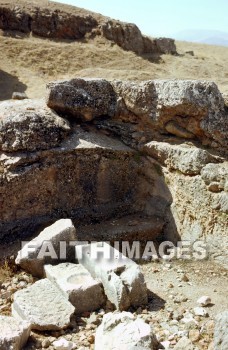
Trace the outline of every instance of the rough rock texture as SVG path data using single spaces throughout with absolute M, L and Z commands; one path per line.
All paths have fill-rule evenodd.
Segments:
M 144 199 L 141 195 L 144 179 L 140 180 L 138 175 L 142 166 L 141 160 L 137 158 L 137 152 L 124 145 L 119 141 L 92 130 L 88 133 L 79 127 L 75 127 L 70 137 L 56 148 L 51 148 L 47 151 L 28 153 L 0 153 L 0 236 L 10 240 L 20 235 L 27 236 L 35 233 L 38 229 L 54 222 L 58 219 L 66 217 L 72 218 L 75 224 L 88 224 L 95 220 L 104 220 L 112 217 L 129 214 L 142 210 L 144 203 Z
M 176 48 L 173 39 L 160 38 L 156 39 L 147 38 L 143 36 L 138 27 L 134 24 L 121 22 L 116 20 L 112 20 L 106 17 L 78 8 L 66 5 L 60 9 L 56 8 L 56 4 L 48 2 L 43 7 L 41 3 L 39 6 L 34 6 L 28 1 L 16 6 L 8 0 L 0 6 L 0 29 L 7 31 L 17 31 L 28 34 L 29 33 L 42 37 L 54 39 L 63 39 L 78 40 L 83 38 L 87 35 L 101 35 L 115 43 L 125 50 L 131 50 L 139 54 L 149 53 L 156 54 L 176 54 Z
M 70 322 L 70 318 L 74 312 L 74 308 L 62 294 L 57 287 L 52 284 L 48 279 L 43 279 L 24 289 L 17 291 L 14 295 L 14 301 L 12 305 L 12 313 L 15 318 L 30 321 L 32 329 L 41 330 L 59 330 L 67 327 Z
M 58 116 L 55 112 L 48 108 L 42 100 L 31 100 L 25 101 L 4 102 L 0 103 L 0 150 L 9 152 L 22 150 L 27 151 L 35 151 L 52 147 L 58 146 L 61 141 L 69 134 L 70 126 L 68 122 L 62 118 Z
M 86 33 L 90 32 L 97 24 L 97 20 L 90 15 L 76 14 L 71 14 L 67 12 L 57 10 L 57 11 L 47 8 L 29 6 L 25 7 L 20 5 L 16 6 L 10 5 L 0 6 L 0 28 L 4 30 L 15 30 L 27 33 L 31 32 L 36 35 L 43 37 L 62 39 L 79 39 L 84 37 Z
M 49 93 L 47 99 L 47 105 L 57 112 L 67 114 L 86 121 L 90 121 L 96 117 L 106 116 L 113 117 L 116 109 L 116 96 L 110 83 L 103 79 L 79 79 L 73 79 L 69 81 L 65 81 L 55 82 L 48 84 Z
M 201 170 L 208 167 L 204 165 L 212 166 L 217 169 L 218 169 L 220 165 L 207 163 L 215 163 L 222 162 L 221 158 L 214 156 L 204 149 L 198 148 L 192 145 L 184 144 L 171 144 L 167 142 L 162 142 L 152 141 L 144 145 L 143 150 L 144 152 L 157 160 L 162 164 L 166 165 L 170 170 L 178 170 L 184 174 L 189 175 L 195 175 L 200 174 Z
M 95 350 L 120 350 L 118 349 L 130 350 L 137 349 L 144 350 L 148 349 L 153 350 L 157 349 L 157 341 L 155 337 L 152 332 L 150 325 L 146 324 L 142 319 L 134 319 L 134 317 L 131 313 L 127 312 L 120 313 L 109 313 L 104 315 L 102 323 L 98 328 L 96 333 L 95 342 Z
M 149 220 L 155 218 L 158 224 L 155 231 L 144 224 L 148 229 L 146 237 L 171 240 L 175 242 L 181 239 L 207 241 L 210 255 L 224 264 L 227 259 L 227 214 L 228 208 L 226 155 L 227 151 L 227 109 L 222 96 L 214 83 L 202 81 L 162 80 L 147 81 L 139 83 L 133 82 L 77 79 L 66 82 L 50 84 L 49 98 L 63 117 L 71 121 L 71 134 L 56 147 L 44 151 L 0 153 L 0 236 L 12 239 L 20 234 L 34 234 L 39 225 L 47 225 L 59 218 L 70 217 L 79 226 L 79 232 L 88 239 L 97 235 L 97 230 L 101 227 L 100 240 L 107 238 L 112 240 L 112 235 L 121 238 L 135 234 L 134 230 L 128 230 L 124 221 L 128 215 Z M 123 219 L 122 231 L 109 229 L 112 225 L 111 219 Z M 106 236 L 102 228 L 105 221 L 108 226 Z M 89 238 L 89 227 L 92 223 L 91 235 Z M 53 90 L 54 98 L 50 99 Z
M 151 80 L 139 83 L 115 81 L 111 83 L 119 98 L 119 109 L 117 113 L 120 119 L 131 122 L 135 117 L 135 122 L 141 122 L 146 123 L 148 127 L 159 132 L 174 135 L 181 138 L 194 139 L 198 140 L 205 145 L 211 145 L 212 147 L 227 146 L 227 142 L 226 133 L 228 120 L 224 105 L 224 101 L 217 87 L 214 83 L 205 81 L 181 80 Z
M 176 171 L 172 172 L 166 170 L 168 169 L 163 168 L 165 179 L 172 196 L 172 203 L 170 208 L 175 225 L 175 233 L 177 231 L 183 240 L 189 240 L 193 242 L 197 240 L 202 240 L 207 242 L 207 253 L 217 260 L 217 261 L 227 265 L 227 249 L 228 245 L 227 232 L 227 214 L 228 196 L 227 192 L 222 190 L 217 193 L 210 191 L 200 174 L 195 176 L 187 176 Z M 172 239 L 173 235 L 172 227 L 168 224 L 164 233 L 165 237 L 168 239 Z M 216 182 L 220 182 L 218 178 Z M 219 167 L 220 163 L 216 166 Z M 204 167 L 201 171 L 203 172 Z
M 174 350 L 184 350 L 182 349 L 189 350 L 194 350 L 195 348 L 193 344 L 190 339 L 188 339 L 185 335 L 184 337 L 180 339 L 176 345 L 174 346 Z
M 121 22 L 112 20 L 107 20 L 101 27 L 101 29 L 103 36 L 110 40 L 114 41 L 116 43 L 125 50 L 130 50 L 135 52 L 141 55 L 144 51 L 144 44 L 143 37 L 138 27 L 134 24 Z
M 177 54 L 175 43 L 175 41 L 173 39 L 169 38 L 157 38 L 155 39 L 154 40 L 155 44 L 157 47 L 159 52 L 163 54 Z
M 55 266 L 49 265 L 45 265 L 45 271 L 46 277 L 58 287 L 66 298 L 67 298 L 75 308 L 75 312 L 78 314 L 85 312 L 97 310 L 97 309 L 101 308 L 105 301 L 104 293 L 102 286 L 100 282 L 92 278 L 89 272 L 80 264 L 64 263 Z
M 27 342 L 28 339 L 30 334 L 31 327 L 29 322 L 16 320 L 15 318 L 7 316 L 0 316 L 0 349 L 3 350 L 21 350 Z
M 45 229 L 35 238 L 31 241 L 27 243 L 23 246 L 22 250 L 19 251 L 15 262 L 21 266 L 25 270 L 32 274 L 33 276 L 42 277 L 44 276 L 44 265 L 50 263 L 55 264 L 62 260 L 73 261 L 75 258 L 74 247 L 70 247 L 69 242 L 77 240 L 76 231 L 75 227 L 70 219 L 62 219 L 57 221 L 53 224 Z M 60 242 L 64 242 L 66 245 L 66 249 L 65 256 L 61 256 L 60 252 L 61 247 Z
M 216 350 L 226 350 L 228 347 L 228 336 L 227 332 L 228 326 L 228 312 L 227 310 L 223 312 L 219 314 L 218 314 L 215 320 L 215 327 L 214 342 L 214 346 Z
M 115 306 L 119 310 L 126 310 L 131 305 L 136 307 L 147 303 L 147 290 L 143 275 L 142 274 L 138 265 L 128 258 L 124 256 L 117 250 L 113 248 L 108 244 L 104 242 L 92 243 L 91 245 L 77 246 L 76 250 L 79 261 L 91 274 L 95 278 L 101 281 L 104 287 L 104 290 L 107 297 Z

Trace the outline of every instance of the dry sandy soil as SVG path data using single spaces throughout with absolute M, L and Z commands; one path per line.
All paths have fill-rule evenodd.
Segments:
M 1 53 L 0 70 L 0 100 L 9 99 L 14 91 L 25 91 L 30 98 L 39 98 L 44 96 L 46 83 L 52 80 L 76 77 L 100 77 L 109 79 L 142 80 L 162 78 L 199 79 L 203 79 L 215 81 L 218 84 L 220 91 L 228 93 L 228 67 L 227 63 L 228 53 L 228 48 L 224 47 L 206 45 L 183 42 L 177 42 L 177 50 L 180 56 L 163 55 L 159 58 L 151 55 L 138 56 L 134 53 L 125 51 L 116 45 L 105 39 L 100 37 L 93 40 L 85 39 L 78 42 L 56 41 L 19 35 L 19 34 L 14 37 L 5 37 L 1 32 L 0 39 L 0 49 Z M 194 50 L 194 56 L 184 53 L 191 50 Z

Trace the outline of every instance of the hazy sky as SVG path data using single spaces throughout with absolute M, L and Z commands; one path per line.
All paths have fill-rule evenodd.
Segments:
M 174 36 L 175 33 L 188 29 L 220 30 L 218 31 L 228 32 L 228 0 L 112 0 L 55 0 L 58 2 L 66 3 L 91 10 L 113 18 L 137 24 L 138 26 L 144 34 L 155 36 Z

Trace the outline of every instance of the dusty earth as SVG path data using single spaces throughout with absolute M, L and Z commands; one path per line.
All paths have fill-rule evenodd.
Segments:
M 29 98 L 40 98 L 44 96 L 46 88 L 46 83 L 52 80 L 65 79 L 75 77 L 99 77 L 109 79 L 136 80 L 138 81 L 150 79 L 165 78 L 196 79 L 202 79 L 215 81 L 221 91 L 228 93 L 228 68 L 227 64 L 228 48 L 224 47 L 214 46 L 183 42 L 177 42 L 177 50 L 180 56 L 164 55 L 157 57 L 150 55 L 139 56 L 132 52 L 128 52 L 123 50 L 118 46 L 103 38 L 99 37 L 93 40 L 89 39 L 84 39 L 78 42 L 56 41 L 20 35 L 16 37 L 7 37 L 2 34 L 0 37 L 1 60 L 0 65 L 0 101 L 6 99 L 10 99 L 14 91 L 26 92 Z M 194 57 L 184 52 L 194 50 Z
M 196 349 L 213 349 L 212 344 L 213 339 L 214 317 L 217 313 L 222 312 L 227 305 L 228 281 L 228 274 L 226 270 L 210 261 L 182 261 L 174 260 L 172 261 L 166 261 L 148 262 L 141 265 L 147 285 L 149 294 L 149 303 L 146 308 L 130 309 L 130 311 L 142 318 L 151 325 L 159 341 L 164 345 L 169 341 L 169 347 L 173 348 L 179 339 L 186 335 L 191 339 Z M 57 339 L 64 338 L 73 342 L 77 345 L 76 349 L 94 349 L 94 338 L 97 327 L 100 323 L 104 314 L 113 310 L 107 302 L 106 307 L 93 313 L 84 313 L 82 317 L 73 319 L 70 329 L 55 332 L 32 332 L 25 350 L 40 349 L 54 349 L 51 343 Z M 13 293 L 19 289 L 24 288 L 35 281 L 34 278 L 13 265 L 13 256 L 1 271 L 1 279 L 0 314 L 10 315 L 10 306 L 13 299 Z M 193 308 L 198 306 L 197 299 L 203 295 L 207 295 L 211 297 L 212 303 L 206 308 L 208 316 L 204 317 L 198 316 L 194 316 Z M 186 323 L 183 321 L 189 313 L 193 315 L 194 321 Z

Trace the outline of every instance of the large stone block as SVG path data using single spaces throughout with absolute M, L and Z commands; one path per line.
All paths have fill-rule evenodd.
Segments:
M 55 266 L 49 265 L 44 266 L 46 277 L 58 287 L 63 294 L 71 303 L 75 308 L 75 312 L 78 314 L 89 311 L 94 311 L 101 307 L 105 303 L 105 298 L 101 282 L 93 279 L 89 272 L 80 264 L 67 263 L 63 263 Z
M 16 264 L 20 265 L 23 269 L 35 276 L 42 277 L 44 274 L 44 265 L 49 263 L 56 264 L 61 261 L 68 260 L 74 260 L 74 248 L 70 246 L 70 241 L 76 241 L 76 230 L 71 220 L 69 219 L 62 219 L 57 221 L 53 224 L 45 229 L 35 238 L 31 241 L 25 244 L 23 248 L 18 253 L 16 260 Z
M 118 310 L 126 310 L 130 305 L 137 306 L 147 303 L 147 290 L 143 275 L 138 265 L 130 259 L 126 257 L 117 250 L 113 248 L 108 244 L 104 242 L 97 243 L 92 243 L 91 245 L 77 246 L 76 249 L 77 257 L 79 261 L 91 274 L 95 278 L 99 279 L 103 284 L 105 293 L 108 298 L 115 306 Z
M 89 121 L 97 117 L 106 116 L 114 116 L 116 108 L 116 96 L 111 84 L 107 81 L 103 79 L 86 79 L 76 78 L 68 81 L 60 81 L 49 83 L 47 86 L 49 91 L 47 99 L 47 105 L 51 108 L 60 113 L 69 114 L 85 121 Z
M 42 330 L 58 330 L 66 328 L 70 323 L 70 317 L 74 314 L 75 308 L 62 294 L 56 286 L 47 279 L 43 279 L 24 289 L 17 291 L 14 296 L 14 301 L 12 305 L 12 313 L 14 317 L 20 320 L 27 320 L 31 325 L 31 329 Z

